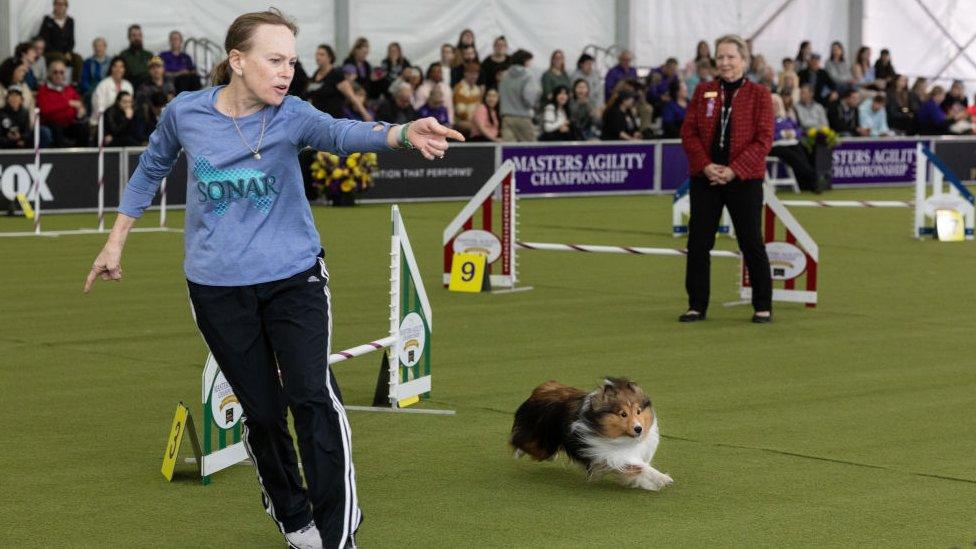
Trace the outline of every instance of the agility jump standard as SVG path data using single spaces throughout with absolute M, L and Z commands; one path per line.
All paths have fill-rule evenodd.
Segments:
M 687 249 L 534 242 L 517 240 L 519 217 L 514 165 L 511 161 L 506 161 L 445 228 L 442 239 L 444 258 L 443 283 L 449 284 L 452 260 L 454 252 L 480 252 L 486 255 L 489 266 L 498 259 L 503 259 L 501 275 L 491 274 L 491 284 L 513 290 L 518 280 L 516 275 L 517 249 L 525 250 L 670 256 L 687 256 Z M 768 185 L 764 187 L 766 240 L 774 281 L 783 281 L 784 289 L 774 289 L 773 300 L 804 303 L 812 307 L 817 303 L 816 277 L 819 252 L 816 243 L 776 197 L 774 192 Z M 492 229 L 492 196 L 502 201 L 503 209 L 501 234 Z M 751 289 L 744 264 L 739 287 L 740 298 L 751 297 Z M 732 251 L 712 250 L 711 256 L 741 259 L 741 253 Z M 775 241 L 776 220 L 786 226 L 785 241 Z M 797 278 L 806 277 L 806 288 L 801 290 L 796 288 Z M 481 217 L 481 228 L 473 228 L 477 217 Z M 476 215 L 480 207 L 481 215 Z

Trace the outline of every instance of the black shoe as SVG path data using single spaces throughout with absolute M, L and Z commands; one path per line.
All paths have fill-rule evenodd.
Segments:
M 685 323 L 701 321 L 705 320 L 706 316 L 704 312 L 689 311 L 679 316 L 679 322 Z
M 768 315 L 763 316 L 756 314 L 754 314 L 751 320 L 754 323 L 762 324 L 763 323 L 771 323 L 772 319 L 771 313 Z

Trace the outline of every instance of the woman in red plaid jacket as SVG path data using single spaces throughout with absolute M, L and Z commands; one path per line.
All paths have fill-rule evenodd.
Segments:
M 744 257 L 752 286 L 753 322 L 766 323 L 771 321 L 772 282 L 769 263 L 762 237 L 761 222 L 766 156 L 770 151 L 773 138 L 774 120 L 769 89 L 744 79 L 748 58 L 748 50 L 744 41 L 737 35 L 726 35 L 716 40 L 716 60 L 719 76 L 716 81 L 699 84 L 689 105 L 681 131 L 682 144 L 688 158 L 691 177 L 690 190 L 690 216 L 686 276 L 686 287 L 689 297 L 689 310 L 678 318 L 682 323 L 705 320 L 709 299 L 710 277 L 710 257 L 723 207 L 727 207 L 732 220 L 740 249 Z

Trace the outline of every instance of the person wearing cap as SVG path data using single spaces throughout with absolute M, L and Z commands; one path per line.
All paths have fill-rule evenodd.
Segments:
M 747 45 L 740 36 L 726 34 L 716 41 L 716 58 L 719 80 L 699 84 L 687 109 L 681 132 L 682 145 L 688 159 L 690 178 L 690 214 L 686 271 L 687 311 L 678 317 L 680 322 L 705 321 L 710 295 L 710 256 L 723 209 L 728 208 L 752 287 L 753 323 L 769 323 L 772 319 L 772 284 L 770 266 L 763 239 L 761 224 L 764 197 L 765 159 L 772 149 L 774 120 L 771 96 L 768 89 L 744 78 L 749 58 Z
M 135 97 L 136 108 L 141 111 L 149 108 L 150 99 L 155 92 L 162 92 L 167 99 L 167 103 L 175 97 L 176 93 L 175 87 L 173 83 L 165 79 L 165 66 L 164 62 L 160 56 L 153 56 L 148 63 L 148 77 L 145 83 L 138 87 Z
M 800 85 L 809 84 L 814 92 L 814 100 L 825 106 L 837 98 L 836 84 L 824 68 L 822 68 L 822 59 L 820 53 L 812 53 L 810 57 L 806 68 L 799 73 Z
M 589 87 L 589 99 L 595 109 L 602 109 L 605 101 L 603 78 L 595 68 L 595 58 L 588 54 L 584 53 L 578 58 L 575 71 L 570 78 L 573 83 L 581 79 L 586 81 Z

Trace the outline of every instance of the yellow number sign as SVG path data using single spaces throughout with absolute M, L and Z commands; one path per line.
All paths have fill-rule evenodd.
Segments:
M 478 253 L 455 253 L 453 257 L 449 290 L 459 292 L 481 292 L 486 285 L 486 255 Z

